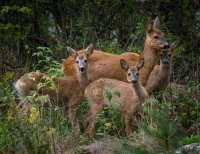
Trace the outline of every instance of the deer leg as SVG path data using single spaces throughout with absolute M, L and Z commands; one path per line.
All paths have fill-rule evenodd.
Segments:
M 130 114 L 126 113 L 124 115 L 125 131 L 126 134 L 129 138 L 132 132 L 131 126 L 130 125 L 130 121 L 131 119 Z
M 85 121 L 84 124 L 85 128 L 85 132 L 88 136 L 92 137 L 93 136 L 92 134 L 95 124 L 96 118 L 96 114 L 102 110 L 103 106 L 103 104 L 101 103 L 97 104 L 93 104 L 90 109 L 88 113 L 85 115 L 87 116 Z
M 71 124 L 72 128 L 77 128 L 77 131 L 80 127 L 79 126 L 78 120 L 76 118 L 76 112 L 77 104 L 76 106 L 77 102 L 76 104 L 77 100 L 75 99 L 70 99 L 68 109 L 68 117 Z

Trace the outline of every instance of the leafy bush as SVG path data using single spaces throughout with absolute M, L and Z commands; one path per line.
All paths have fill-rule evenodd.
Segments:
M 85 119 L 86 114 L 89 109 L 89 105 L 87 100 L 83 100 L 79 105 L 77 111 L 77 115 L 81 126 L 82 132 L 84 131 L 83 128 L 83 123 Z
M 200 93 L 199 84 L 198 82 L 190 81 L 186 87 L 186 85 L 174 84 L 170 85 L 167 89 L 164 94 L 164 98 L 170 101 L 172 101 L 171 104 L 171 113 L 177 116 L 176 117 L 180 122 L 183 127 L 188 131 L 189 135 L 190 133 L 195 134 L 198 132 L 199 122 L 200 122 L 199 113 L 200 108 L 199 103 L 199 99 Z
M 119 107 L 119 102 L 114 102 L 112 99 L 113 96 L 120 96 L 120 93 L 116 92 L 113 92 L 109 89 L 108 88 L 105 92 L 105 96 L 109 101 L 109 103 L 104 106 L 103 110 L 99 113 L 97 113 L 96 121 L 95 130 L 97 137 L 106 136 L 104 135 L 109 135 L 124 136 L 124 124 L 123 119 L 118 107 Z
M 180 139 L 180 143 L 179 141 L 180 145 L 186 145 L 194 143 L 200 143 L 200 135 L 192 135 L 188 137 L 186 137 L 181 140 Z
M 67 151 L 76 151 L 76 146 L 72 146 L 73 144 L 78 145 L 79 143 L 79 138 L 73 135 L 73 132 L 66 117 L 64 113 L 63 108 L 56 106 L 51 106 L 50 102 L 48 106 L 44 106 L 44 102 L 48 102 L 49 100 L 47 96 L 41 96 L 37 94 L 37 91 L 33 92 L 34 95 L 28 96 L 23 100 L 16 104 L 10 85 L 8 84 L 9 80 L 12 76 L 9 72 L 1 76 L 0 89 L 0 103 L 1 107 L 0 122 L 0 153 L 15 153 L 17 150 L 17 153 L 55 153 L 55 150 L 58 150 L 63 153 Z M 49 86 L 49 82 L 45 79 L 40 86 Z
M 11 80 L 14 74 L 13 72 L 9 72 L 5 73 L 1 75 L 0 76 L 0 109 L 1 111 L 0 116 L 2 112 L 6 111 L 13 102 L 14 100 L 14 96 L 12 92 L 12 89 L 11 89 L 9 81 Z
M 142 120 L 139 125 L 139 130 L 142 130 L 148 135 L 156 142 L 158 147 L 160 152 L 172 152 L 177 147 L 178 143 L 178 141 L 182 135 L 181 131 L 178 129 L 176 125 L 177 121 L 172 116 L 171 118 L 170 109 L 170 103 L 168 102 L 159 102 L 159 104 L 157 104 L 157 101 L 151 101 L 147 100 L 145 103 L 144 112 L 144 116 Z M 156 104 L 153 103 L 156 102 Z
M 96 120 L 96 124 L 95 131 L 97 137 L 101 137 L 106 135 L 110 135 L 119 136 L 124 135 L 124 125 L 121 114 L 120 113 L 114 106 L 113 108 L 113 104 L 111 105 L 105 106 L 101 112 L 97 114 Z
M 65 74 L 60 70 L 61 66 L 59 62 L 53 57 L 53 52 L 50 48 L 46 47 L 37 47 L 37 53 L 36 51 L 33 55 L 37 61 L 34 65 L 33 68 L 34 66 L 33 70 L 40 70 L 41 72 L 45 72 L 50 76 L 62 76 Z
M 112 41 L 105 41 L 99 42 L 97 43 L 97 47 L 104 51 L 111 53 L 120 54 L 124 52 L 126 52 L 122 50 L 119 45 L 116 39 Z
M 64 142 L 67 142 L 64 144 L 69 145 L 68 141 L 72 135 L 72 131 L 66 118 L 63 113 L 63 109 L 59 107 L 51 107 L 53 106 L 45 107 L 38 104 L 42 100 L 42 96 L 38 96 L 38 99 L 34 98 L 35 101 L 30 103 L 28 112 L 24 112 L 21 108 L 14 106 L 16 105 L 10 107 L 5 116 L 1 118 L 0 125 L 0 150 L 2 153 L 9 152 L 13 152 L 17 151 L 20 153 L 28 152 L 26 153 L 52 153 L 57 148 L 61 148 L 62 152 L 69 150 L 68 147 L 62 147 Z M 35 96 L 28 96 L 31 97 L 37 97 Z M 23 104 L 26 105 L 28 104 Z

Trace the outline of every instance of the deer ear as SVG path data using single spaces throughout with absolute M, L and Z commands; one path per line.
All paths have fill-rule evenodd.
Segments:
M 73 56 L 77 55 L 76 49 L 75 51 L 73 48 L 69 47 L 67 47 L 67 50 L 70 56 L 71 56 L 75 55 Z
M 148 22 L 145 27 L 145 31 L 148 33 L 150 33 L 153 29 L 152 22 Z
M 170 46 L 171 49 L 175 49 L 177 47 L 177 43 L 175 42 L 173 42 Z
M 137 65 L 137 69 L 140 70 L 144 65 L 144 58 L 141 58 L 138 63 Z
M 86 48 L 86 52 L 88 56 L 92 54 L 94 50 L 94 46 L 95 45 L 91 44 Z
M 160 27 L 160 21 L 158 16 L 157 16 L 154 21 L 153 24 L 153 28 L 155 29 L 159 29 Z
M 120 62 L 121 68 L 127 71 L 129 68 L 129 64 L 127 63 L 128 62 L 123 59 L 120 59 Z

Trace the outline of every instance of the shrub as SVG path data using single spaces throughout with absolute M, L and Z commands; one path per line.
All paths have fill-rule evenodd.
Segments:
M 60 64 L 53 56 L 53 52 L 50 48 L 46 47 L 37 47 L 37 49 L 35 53 L 33 55 L 37 61 L 34 65 L 33 68 L 34 71 L 38 70 L 42 72 L 46 72 L 49 76 L 62 76 L 65 74 L 61 71 L 60 67 L 61 68 Z
M 179 144 L 182 145 L 186 145 L 194 143 L 200 143 L 200 135 L 191 135 L 191 136 L 183 138 L 184 139 L 180 140 Z
M 112 100 L 113 96 L 118 96 L 121 94 L 117 92 L 113 92 L 109 89 L 108 88 L 105 92 L 105 96 L 109 101 L 109 103 L 104 106 L 103 110 L 99 113 L 97 113 L 95 129 L 97 137 L 103 136 L 106 135 L 114 135 L 119 137 L 120 136 L 124 136 L 124 124 L 121 113 L 119 111 L 119 102 L 115 102 Z
M 163 101 L 158 103 L 157 101 L 151 101 L 147 100 L 145 103 L 144 110 L 144 116 L 142 120 L 139 125 L 139 129 L 137 130 L 143 131 L 148 137 L 149 135 L 158 147 L 157 151 L 159 149 L 160 152 L 167 152 L 169 153 L 174 151 L 178 144 L 178 141 L 181 137 L 181 132 L 177 127 L 176 125 L 177 121 L 172 116 L 171 118 L 170 109 L 170 103 L 168 102 Z M 152 104 L 155 103 L 157 104 Z

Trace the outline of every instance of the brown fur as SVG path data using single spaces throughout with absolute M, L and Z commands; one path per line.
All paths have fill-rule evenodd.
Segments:
M 17 81 L 15 85 L 15 87 L 18 92 L 21 96 L 25 96 L 29 95 L 32 90 L 36 90 L 37 86 L 37 85 L 41 79 L 45 74 L 38 72 L 29 72 L 31 73 L 27 73 L 20 77 Z
M 123 81 L 127 81 L 126 80 L 125 72 L 120 68 L 120 64 L 119 62 L 122 57 L 126 60 L 131 64 L 135 64 L 139 59 L 139 55 L 137 54 L 131 53 L 127 53 L 127 55 L 115 55 L 110 53 L 106 53 L 98 50 L 95 50 L 93 54 L 88 60 L 88 77 L 90 81 L 93 81 L 102 77 L 111 78 L 116 78 Z M 65 59 L 63 63 L 62 68 L 64 72 L 65 76 L 76 76 L 75 69 L 74 64 L 75 66 L 75 63 L 72 57 L 68 57 L 70 58 Z M 83 50 L 81 50 L 77 52 L 81 52 Z
M 156 65 L 153 70 L 149 76 L 147 83 L 145 87 L 148 93 L 150 94 L 152 91 L 157 90 L 165 89 L 168 85 L 170 80 L 171 69 L 172 61 L 172 56 L 173 50 L 175 47 L 176 46 L 171 46 L 168 50 L 168 54 L 169 56 L 167 60 L 170 62 L 167 64 L 163 64 L 162 59 L 162 57 L 160 57 L 160 65 Z
M 125 130 L 127 135 L 131 135 L 131 128 L 130 123 L 131 117 L 135 112 L 139 110 L 144 99 L 148 97 L 148 95 L 146 91 L 140 83 L 138 80 L 137 83 L 133 84 L 128 83 L 121 81 L 113 79 L 103 78 L 101 78 L 89 84 L 85 91 L 85 97 L 90 101 L 91 105 L 90 109 L 86 116 L 85 125 L 85 132 L 90 136 L 92 136 L 92 133 L 95 123 L 96 114 L 101 111 L 104 106 L 109 103 L 109 99 L 105 97 L 105 93 L 107 89 L 108 89 L 112 90 L 113 94 L 115 92 L 117 92 L 121 94 L 119 96 L 115 95 L 114 94 L 112 98 L 113 102 L 119 103 L 119 109 L 123 116 L 123 117 L 125 124 Z M 132 69 L 136 70 L 135 67 L 131 67 L 126 73 L 130 71 Z M 129 82 L 129 78 L 127 75 L 127 79 Z
M 74 76 L 68 77 L 56 77 L 52 78 L 53 81 L 56 87 L 56 89 L 51 89 L 48 87 L 42 87 L 39 91 L 40 94 L 48 94 L 51 99 L 52 100 L 58 102 L 62 102 L 67 110 L 68 108 L 68 113 L 69 119 L 73 126 L 74 126 L 75 119 L 76 113 L 76 108 L 82 99 L 83 98 L 84 90 L 88 84 L 89 83 L 87 75 L 87 61 L 88 57 L 92 54 L 93 50 L 93 45 L 90 45 L 90 46 L 81 52 L 77 53 L 76 51 L 71 48 L 68 49 L 72 52 L 72 57 L 77 61 L 76 66 L 76 70 L 75 71 L 77 78 L 74 78 Z M 27 73 L 20 78 L 16 83 L 15 86 L 20 95 L 25 96 L 29 94 L 31 90 L 36 90 L 37 86 L 40 81 L 42 77 L 47 76 L 46 74 L 35 72 L 30 72 L 32 73 Z M 78 71 L 80 70 L 80 64 L 79 60 L 83 62 L 81 64 L 85 63 L 82 65 L 81 66 L 84 66 L 84 71 L 82 72 Z
M 21 96 L 27 96 L 30 94 L 31 90 L 35 90 L 38 91 L 39 94 L 44 95 L 48 95 L 51 101 L 51 102 L 58 103 L 60 103 L 56 105 L 64 105 L 65 109 L 68 109 L 68 112 L 69 118 L 71 122 L 75 120 L 75 109 L 76 107 L 79 103 L 80 102 L 83 95 L 83 91 L 81 88 L 78 80 L 73 78 L 74 77 L 64 78 L 60 77 L 56 77 L 52 79 L 54 84 L 55 84 L 55 89 L 52 89 L 46 86 L 43 87 L 39 89 L 37 89 L 37 86 L 40 82 L 42 78 L 42 77 L 46 77 L 46 75 L 42 73 L 34 72 L 30 72 L 32 73 L 27 73 L 22 76 L 17 82 L 16 84 L 19 84 L 17 89 Z
M 110 53 L 106 53 L 102 51 L 95 50 L 93 54 L 88 60 L 89 65 L 88 70 L 88 76 L 90 81 L 93 81 L 100 78 L 111 78 L 116 79 L 127 82 L 126 79 L 126 72 L 120 68 L 119 60 L 123 58 L 125 60 L 131 65 L 135 64 L 139 61 L 140 57 L 138 54 L 129 52 L 119 55 L 112 54 Z M 158 63 L 159 55 L 158 53 L 160 49 L 164 47 L 167 43 L 164 38 L 164 34 L 159 30 L 159 21 L 157 18 L 152 26 L 152 23 L 146 30 L 146 36 L 143 54 L 142 54 L 145 61 L 145 65 L 140 74 L 140 78 L 142 85 L 145 85 L 149 75 L 153 69 L 156 64 Z M 63 61 L 62 69 L 64 72 L 65 76 L 76 76 L 75 72 L 74 61 L 72 57 L 69 57 Z M 158 39 L 153 38 L 157 35 Z M 82 50 L 78 51 L 81 52 Z

